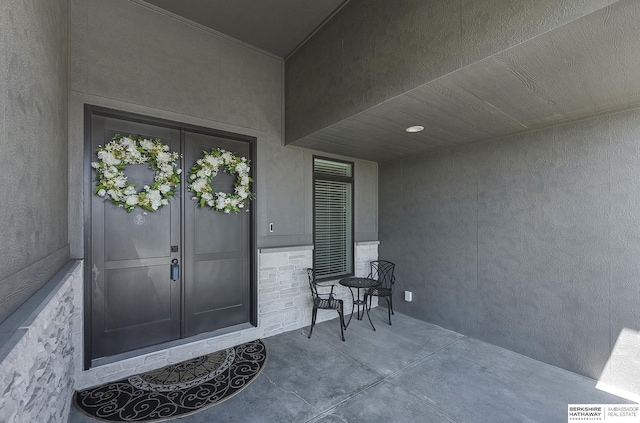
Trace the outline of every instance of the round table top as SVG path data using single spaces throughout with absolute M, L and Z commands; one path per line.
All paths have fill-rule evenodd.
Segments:
M 354 277 L 345 278 L 340 280 L 339 283 L 344 286 L 356 288 L 370 288 L 378 286 L 381 283 L 378 281 L 370 278 Z

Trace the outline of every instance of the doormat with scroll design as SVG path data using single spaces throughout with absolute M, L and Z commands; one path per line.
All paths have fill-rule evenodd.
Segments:
M 267 354 L 266 347 L 261 340 L 251 342 L 124 379 L 75 393 L 74 402 L 79 409 L 91 417 L 108 422 L 154 422 L 163 421 L 195 413 L 221 402 L 237 393 L 249 384 L 260 372 L 266 362 Z

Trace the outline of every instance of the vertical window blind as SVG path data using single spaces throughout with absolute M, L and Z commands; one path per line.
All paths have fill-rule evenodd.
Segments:
M 316 278 L 325 279 L 353 274 L 353 164 L 346 162 L 314 157 L 314 267 Z

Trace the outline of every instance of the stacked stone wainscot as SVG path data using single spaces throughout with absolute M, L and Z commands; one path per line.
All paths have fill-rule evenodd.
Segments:
M 72 316 L 78 312 L 75 304 L 73 288 L 76 280 L 82 280 L 82 262 L 70 262 L 44 287 L 0 326 L 4 336 L 0 348 L 0 383 L 2 395 L 0 399 L 0 422 L 66 422 L 73 392 L 74 378 L 74 346 L 82 340 L 73 338 Z

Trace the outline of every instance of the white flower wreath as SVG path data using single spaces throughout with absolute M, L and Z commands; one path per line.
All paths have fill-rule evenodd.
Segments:
M 196 164 L 190 168 L 188 190 L 194 194 L 193 200 L 196 200 L 199 207 L 208 206 L 212 209 L 226 213 L 233 211 L 237 213 L 244 207 L 247 200 L 253 198 L 249 186 L 253 179 L 249 176 L 250 172 L 249 161 L 244 157 L 237 157 L 228 151 L 219 148 L 208 151 L 203 151 L 203 158 L 196 160 Z M 237 175 L 234 193 L 214 192 L 211 183 L 222 165 L 224 171 Z
M 168 151 L 170 147 L 157 138 L 147 139 L 140 136 L 135 140 L 130 136 L 125 137 L 117 133 L 105 147 L 99 146 L 97 150 L 98 161 L 90 163 L 97 175 L 95 194 L 108 199 L 114 204 L 125 208 L 129 213 L 137 206 L 145 210 L 155 212 L 169 203 L 169 199 L 175 194 L 174 188 L 179 185 L 181 170 L 175 162 L 180 157 L 178 153 Z M 154 182 L 150 185 L 145 185 L 142 192 L 136 192 L 135 184 L 127 182 L 127 177 L 124 172 L 126 165 L 139 164 L 149 163 L 149 167 L 155 171 Z

